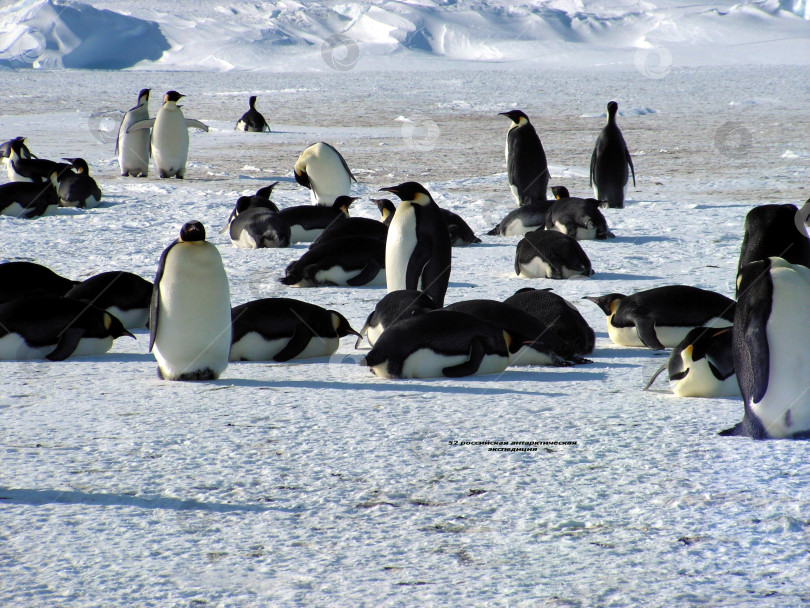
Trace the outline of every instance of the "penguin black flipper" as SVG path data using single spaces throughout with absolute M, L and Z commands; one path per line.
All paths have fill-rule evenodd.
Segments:
M 352 287 L 358 287 L 366 284 L 376 277 L 382 267 L 378 260 L 370 258 L 365 266 L 358 275 L 347 280 L 346 283 Z
M 592 153 L 590 164 L 589 175 L 589 188 L 593 187 L 594 174 L 595 170 L 597 155 L 597 147 L 595 147 Z
M 304 323 L 300 323 L 296 328 L 292 336 L 286 346 L 273 357 L 273 360 L 277 362 L 286 362 L 296 357 L 302 353 L 314 336 L 311 330 Z
M 206 132 L 209 132 L 209 127 L 200 121 L 195 119 L 185 119 L 186 127 L 189 128 L 195 128 L 200 129 Z
M 625 147 L 625 152 L 626 160 L 630 168 L 632 174 L 633 182 L 633 186 L 636 187 L 636 182 L 634 170 L 634 166 L 632 160 L 629 150 Z
M 127 129 L 127 133 L 137 130 L 150 128 L 154 127 L 155 119 L 147 119 L 145 120 L 139 121 L 133 124 Z
M 484 346 L 479 338 L 472 338 L 468 361 L 456 365 L 443 368 L 442 373 L 444 376 L 454 378 L 475 375 L 479 368 L 485 355 L 485 350 Z
M 699 360 L 706 356 L 709 368 L 715 378 L 721 381 L 725 380 L 735 374 L 735 369 L 732 350 L 731 348 L 716 348 L 709 349 L 709 347 L 717 344 L 713 339 L 728 333 L 729 343 L 731 338 L 732 326 L 718 331 L 705 330 L 712 333 L 703 340 L 697 340 L 693 347 L 692 356 L 693 361 Z
M 423 271 L 427 271 L 426 266 L 429 260 L 431 247 L 423 241 L 416 246 L 408 261 L 406 273 L 405 289 L 415 289 L 425 291 L 433 279 L 423 275 Z M 422 285 L 420 289 L 419 282 L 420 276 L 422 277 Z
M 639 338 L 645 346 L 654 350 L 665 350 L 665 346 L 659 340 L 655 331 L 655 320 L 649 317 L 643 317 L 635 320 L 635 325 Z
M 149 324 L 150 334 L 148 352 L 151 352 L 157 335 L 160 297 L 160 290 L 159 286 L 164 273 L 166 258 L 171 248 L 180 243 L 179 239 L 174 241 L 171 245 L 164 250 L 159 259 L 157 273 L 154 281 L 149 313 Z
M 734 339 L 734 348 L 738 351 L 737 362 L 737 374 L 746 409 L 745 416 L 749 416 L 748 409 L 751 402 L 756 403 L 760 402 L 767 392 L 770 372 L 770 352 L 766 330 L 767 322 L 771 312 L 771 298 L 769 293 L 767 298 L 757 297 L 753 306 L 743 306 L 738 318 L 746 319 L 740 339 Z M 764 290 L 771 290 L 770 281 L 762 280 L 753 283 L 749 289 Z M 766 288 L 762 283 L 768 283 Z
M 346 161 L 339 151 L 328 143 L 321 142 L 326 146 L 333 150 L 340 160 L 344 168 L 352 181 L 357 182 L 357 180 L 351 171 Z
M 62 361 L 68 358 L 76 349 L 85 333 L 85 329 L 78 327 L 68 327 L 62 332 L 56 348 L 45 357 L 51 361 Z

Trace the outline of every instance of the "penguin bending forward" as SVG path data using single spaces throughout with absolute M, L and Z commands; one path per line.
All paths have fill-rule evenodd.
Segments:
M 324 142 L 318 142 L 305 149 L 299 156 L 294 166 L 294 173 L 296 182 L 310 190 L 312 204 L 331 205 L 337 197 L 350 195 L 351 181 L 357 181 L 344 158 L 333 146 Z
M 161 255 L 155 280 L 150 309 L 150 339 L 149 350 L 153 352 L 158 363 L 158 377 L 168 380 L 209 380 L 218 378 L 227 366 L 231 342 L 231 310 L 228 280 L 217 248 L 205 240 L 205 229 L 199 221 L 190 221 L 182 227 L 179 238 L 166 248 Z
M 397 186 L 380 189 L 395 194 L 402 199 L 394 214 L 388 230 L 385 251 L 385 263 L 388 292 L 403 289 L 417 289 L 425 292 L 439 308 L 443 306 L 451 271 L 451 245 L 448 231 L 443 214 L 429 193 L 420 183 L 407 182 Z
M 791 264 L 780 258 L 771 258 L 750 263 L 743 267 L 739 276 L 739 292 L 733 330 L 733 356 L 736 373 L 744 404 L 743 421 L 719 434 L 724 435 L 742 435 L 756 439 L 779 438 L 810 438 L 810 391 L 806 372 L 810 367 L 810 326 L 807 322 L 805 307 L 796 304 L 810 301 L 810 269 L 800 264 Z

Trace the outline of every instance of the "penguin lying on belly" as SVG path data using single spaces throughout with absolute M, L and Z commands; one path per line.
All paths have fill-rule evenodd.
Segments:
M 372 347 L 385 329 L 400 321 L 437 309 L 436 305 L 426 293 L 412 289 L 405 289 L 390 292 L 381 298 L 367 318 L 366 322 L 360 331 L 360 336 L 356 342 L 355 348 L 359 347 L 364 336 Z
M 645 290 L 630 296 L 614 293 L 598 297 L 583 297 L 598 305 L 607 316 L 607 327 L 609 336 L 614 343 L 623 346 L 645 346 L 655 350 L 676 347 L 694 327 L 722 328 L 733 325 L 735 305 L 734 301 L 718 293 L 689 286 L 674 285 Z
M 385 243 L 377 239 L 361 237 L 349 237 L 329 240 L 305 252 L 301 258 L 289 264 L 284 277 L 280 279 L 281 284 L 301 287 L 340 286 L 357 287 L 367 285 L 384 285 L 386 280 L 385 259 Z

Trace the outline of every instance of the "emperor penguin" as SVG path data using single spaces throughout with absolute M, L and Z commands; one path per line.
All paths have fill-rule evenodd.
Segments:
M 150 131 L 146 129 L 140 129 L 129 133 L 128 129 L 135 123 L 149 119 L 148 104 L 150 89 L 142 89 L 138 96 L 138 103 L 125 114 L 120 125 L 116 142 L 116 152 L 122 176 L 132 176 L 147 177 L 150 155 Z
M 336 198 L 342 195 L 346 196 L 350 195 L 351 182 L 356 180 L 342 155 L 332 146 L 324 142 L 318 142 L 308 147 L 301 153 L 294 166 L 295 179 L 297 183 L 309 189 L 313 204 L 332 205 Z
M 388 230 L 385 251 L 385 265 L 388 292 L 404 289 L 417 289 L 428 294 L 438 307 L 443 307 L 451 270 L 451 242 L 443 214 L 428 191 L 418 182 L 406 182 L 399 185 L 380 189 L 397 195 L 402 201 L 394 214 Z
M 60 200 L 60 206 L 66 207 L 91 208 L 98 206 L 102 198 L 102 194 L 96 182 L 89 174 L 89 168 L 85 160 L 80 158 L 63 158 L 70 162 L 75 171 L 66 171 L 60 174 L 55 170 L 50 174 L 51 182 L 56 189 Z
M 25 219 L 29 219 L 40 216 L 55 213 L 59 203 L 59 199 L 56 190 L 49 184 L 22 182 L 12 182 L 0 185 L 0 215 L 6 215 Z
M 732 340 L 734 365 L 744 404 L 744 416 L 742 421 L 732 428 L 722 431 L 720 435 L 742 435 L 756 439 L 779 438 L 810 438 L 810 394 L 806 373 L 810 366 L 810 325 L 806 321 L 805 308 L 800 304 L 810 300 L 810 269 L 800 264 L 791 264 L 782 258 L 773 257 L 752 262 L 743 267 L 738 277 L 739 298 L 737 302 Z
M 63 296 L 75 286 L 80 283 L 59 275 L 49 268 L 33 262 L 21 261 L 0 263 L 0 304 L 14 300 L 25 296 L 42 295 Z
M 205 240 L 205 228 L 198 220 L 183 224 L 179 238 L 167 247 L 160 257 L 150 307 L 150 341 L 149 350 L 153 352 L 158 363 L 158 377 L 168 380 L 209 380 L 218 378 L 228 365 L 231 340 L 231 311 L 228 280 L 217 247 Z
M 600 201 L 607 201 L 608 207 L 621 209 L 624 205 L 625 188 L 628 182 L 629 172 L 632 172 L 634 188 L 636 184 L 632 159 L 621 131 L 616 122 L 616 116 L 618 109 L 617 101 L 610 101 L 607 105 L 607 123 L 598 136 L 591 158 L 589 178 L 589 185 L 593 186 L 595 197 Z
M 55 171 L 59 174 L 70 169 L 71 165 L 45 159 L 33 158 L 26 154 L 27 149 L 23 142 L 23 138 L 17 138 L 11 141 L 9 146 L 10 154 L 7 164 L 7 173 L 10 182 L 27 182 L 40 183 L 49 181 L 51 173 Z
M 505 153 L 506 157 L 508 183 L 518 205 L 524 205 L 547 200 L 547 188 L 549 180 L 549 173 L 546 156 L 539 136 L 525 113 L 520 110 L 513 110 L 498 114 L 508 117 L 512 122 L 507 132 Z
M 208 126 L 195 119 L 186 119 L 177 103 L 184 96 L 176 91 L 168 91 L 164 97 L 164 102 L 155 119 L 146 119 L 135 123 L 126 130 L 128 134 L 139 130 L 152 128 L 151 151 L 159 177 L 164 178 L 175 177 L 183 180 L 185 174 L 189 143 L 188 128 L 197 128 L 208 132 Z
M 607 316 L 608 335 L 614 343 L 623 346 L 647 347 L 656 350 L 675 347 L 696 327 L 717 328 L 729 327 L 734 324 L 735 302 L 722 294 L 686 285 L 671 285 L 641 291 L 629 296 L 613 293 L 597 297 L 582 297 L 597 304 Z
M 68 298 L 90 302 L 95 306 L 107 311 L 121 321 L 126 329 L 146 327 L 148 320 L 153 284 L 139 276 L 125 271 L 108 271 L 93 276 L 81 282 L 64 295 Z
M 237 123 L 235 129 L 240 131 L 249 132 L 270 132 L 270 128 L 262 114 L 255 110 L 256 96 L 249 97 L 249 107 L 248 111 L 244 113 Z

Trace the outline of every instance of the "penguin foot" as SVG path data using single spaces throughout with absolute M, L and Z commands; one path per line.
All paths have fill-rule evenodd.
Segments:
M 170 177 L 167 172 L 161 171 L 159 173 L 159 177 L 162 178 L 168 178 Z
M 183 374 L 175 379 L 179 381 L 201 381 L 214 380 L 218 378 L 218 374 L 209 368 L 197 370 Z

